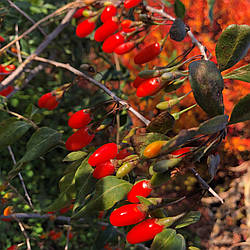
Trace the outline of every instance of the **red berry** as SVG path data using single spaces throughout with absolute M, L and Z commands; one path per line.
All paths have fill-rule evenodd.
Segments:
M 84 16 L 82 14 L 85 9 L 88 9 L 88 7 L 84 7 L 79 9 L 74 13 L 73 18 L 79 18 Z
M 133 84 L 134 87 L 137 88 L 139 87 L 142 82 L 146 81 L 146 79 L 142 78 L 138 76 L 137 76 L 134 81 Z
M 181 148 L 177 150 L 170 153 L 172 155 L 179 156 L 176 158 L 182 157 L 185 155 L 181 156 L 180 155 L 190 152 L 192 149 L 192 147 L 183 147 L 185 148 Z
M 129 204 L 120 207 L 113 211 L 110 216 L 110 223 L 114 226 L 123 226 L 132 225 L 144 220 L 147 214 L 147 208 L 144 207 L 140 204 Z
M 81 128 L 76 132 L 70 136 L 67 140 L 65 145 L 67 150 L 72 151 L 80 150 L 81 149 L 86 146 L 93 140 L 94 136 L 94 134 L 92 135 L 89 134 L 88 129 L 87 127 L 82 127 L 84 128 Z
M 3 73 L 10 73 L 10 72 L 15 70 L 16 68 L 17 67 L 13 64 L 12 64 L 5 66 L 5 67 L 3 71 Z
M 38 105 L 40 108 L 44 108 L 49 110 L 53 110 L 54 109 L 58 106 L 59 102 L 57 101 L 56 96 L 55 96 L 50 92 L 45 94 L 38 100 Z
M 97 165 L 96 166 L 96 167 L 93 172 L 93 177 L 97 179 L 100 179 L 106 176 L 112 175 L 115 171 L 115 168 L 113 164 L 109 161 L 101 163 Z
M 144 97 L 153 95 L 157 93 L 160 89 L 161 87 L 160 80 L 157 76 L 157 78 L 151 78 L 146 80 L 141 83 L 137 89 L 136 95 L 139 97 Z
M 0 90 L 0 95 L 2 96 L 6 96 L 5 97 L 9 95 L 14 89 L 14 87 L 10 85 L 8 86 L 1 91 Z
M 133 23 L 133 21 L 129 19 L 126 19 L 122 21 L 121 24 L 122 31 L 126 32 L 124 33 L 129 33 L 134 31 L 137 29 L 134 27 L 131 28 L 131 26 Z
M 117 14 L 117 10 L 115 6 L 114 5 L 110 5 L 106 7 L 103 11 L 100 18 L 103 23 L 104 23 L 113 16 L 115 16 Z
M 1 35 L 0 38 L 0 42 L 4 42 L 5 40 Z
M 135 48 L 135 43 L 134 41 L 130 41 L 125 43 L 124 43 L 115 48 L 114 52 L 119 55 L 122 55 L 127 53 L 131 51 Z
M 84 111 L 86 110 L 81 110 L 79 111 L 78 111 L 72 115 L 68 121 L 68 123 L 69 127 L 78 129 L 87 125 L 91 120 L 90 114 L 86 112 Z
M 128 149 L 125 148 L 121 150 L 120 150 L 116 157 L 117 160 L 120 160 L 125 158 L 130 155 L 132 154 L 126 150 Z
M 112 35 L 105 40 L 102 47 L 103 51 L 107 53 L 112 53 L 115 49 L 117 47 L 121 44 L 124 43 L 125 39 L 122 33 L 123 32 L 119 32 L 117 33 Z
M 124 3 L 124 7 L 127 8 L 127 9 L 132 8 L 140 4 L 141 0 L 125 0 Z
M 92 32 L 95 28 L 95 22 L 92 21 L 88 19 L 85 20 L 79 24 L 77 26 L 76 31 L 76 35 L 81 38 L 83 38 L 87 36 L 92 33 Z
M 164 226 L 162 225 L 157 224 L 157 219 L 153 218 L 150 218 L 138 224 L 131 229 L 128 233 L 126 238 L 129 243 L 131 244 L 135 244 L 146 241 L 151 240 L 159 233 L 163 230 Z
M 140 196 L 145 197 L 149 196 L 152 190 L 152 188 L 150 184 L 150 180 L 143 180 L 141 181 L 136 183 L 128 193 L 127 196 L 128 201 L 132 203 L 138 203 L 139 201 L 139 199 L 135 196 Z
M 107 161 L 116 157 L 118 151 L 117 146 L 115 143 L 107 143 L 100 147 L 89 157 L 88 162 L 91 166 L 95 166 L 99 164 Z
M 17 245 L 13 245 L 9 247 L 8 246 L 7 250 L 17 250 L 18 248 L 18 246 Z
M 118 22 L 116 18 L 111 18 L 108 20 L 95 31 L 94 39 L 98 42 L 104 41 L 104 40 L 115 32 L 118 28 L 119 27 Z
M 155 42 L 145 47 L 141 50 L 138 53 L 134 58 L 134 60 L 135 64 L 143 64 L 148 62 L 156 58 L 161 52 L 161 47 L 159 43 L 157 42 Z

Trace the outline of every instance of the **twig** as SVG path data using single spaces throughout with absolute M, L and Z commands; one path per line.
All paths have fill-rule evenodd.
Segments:
M 206 189 L 207 190 L 215 197 L 223 204 L 224 202 L 222 198 L 209 186 L 206 182 L 199 174 L 194 168 L 190 168 L 190 169 L 198 180 L 202 186 L 202 188 Z
M 36 23 L 29 15 L 19 8 L 16 4 L 9 0 L 7 0 L 11 7 L 13 7 L 15 9 L 25 17 L 32 23 L 34 24 Z M 38 25 L 37 27 L 41 33 L 45 36 L 47 35 L 45 31 Z
M 7 86 L 19 76 L 23 71 L 26 66 L 49 45 L 52 40 L 56 38 L 59 33 L 64 29 L 71 19 L 75 11 L 75 9 L 71 9 L 63 19 L 59 26 L 50 34 L 46 37 L 46 38 L 38 47 L 35 52 L 30 55 L 14 72 L 1 82 L 0 89 L 0 90 Z M 0 53 L 1 55 L 1 51 L 0 49 Z
M 201 53 L 204 57 L 205 60 L 208 60 L 206 53 L 205 48 L 195 37 L 193 33 L 192 33 L 190 29 L 187 33 L 187 35 L 191 38 L 192 42 L 193 43 L 198 47 Z M 170 20 L 173 21 L 175 20 L 175 18 L 168 14 L 162 9 L 157 9 L 152 7 L 148 5 L 147 4 L 146 9 L 149 11 L 153 13 L 156 13 L 162 15 L 164 17 L 165 17 Z
M 22 176 L 21 173 L 18 173 L 19 178 L 21 182 L 25 195 L 28 201 L 29 205 L 30 206 L 33 211 L 34 209 L 31 199 L 29 195 L 26 187 Z M 14 154 L 10 145 L 8 146 L 8 150 L 11 156 L 13 162 L 15 166 L 16 164 L 16 162 Z
M 30 240 L 28 235 L 27 234 L 23 225 L 19 219 L 14 215 L 12 215 L 12 219 L 13 217 L 17 222 L 20 228 L 20 229 L 24 236 L 26 241 L 27 249 L 27 250 L 31 250 Z
M 18 58 L 18 61 L 21 65 L 22 61 L 21 50 L 20 46 L 19 41 L 16 41 L 17 54 Z M 16 37 L 18 37 L 18 26 L 16 23 L 15 27 Z
M 66 240 L 66 244 L 64 249 L 67 250 L 69 249 L 69 239 L 71 228 L 71 226 L 67 226 L 67 233 Z
M 80 76 L 84 78 L 95 85 L 101 89 L 106 93 L 114 100 L 127 109 L 132 113 L 139 119 L 147 126 L 147 125 L 151 122 L 138 112 L 126 102 L 118 97 L 104 85 L 86 74 L 76 69 L 69 64 L 66 64 L 52 60 L 36 56 L 32 59 L 35 60 L 51 64 L 57 67 L 63 68 L 73 73 L 78 76 Z

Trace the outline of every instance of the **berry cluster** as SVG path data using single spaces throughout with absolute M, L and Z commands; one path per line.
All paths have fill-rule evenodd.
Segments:
M 146 241 L 151 240 L 155 237 L 155 235 L 159 233 L 163 230 L 164 226 L 160 224 L 156 218 L 150 218 L 146 219 L 148 215 L 148 206 L 144 204 L 138 204 L 139 200 L 137 196 L 148 197 L 152 191 L 152 187 L 149 180 L 143 180 L 136 183 L 128 193 L 127 196 L 127 200 L 133 204 L 128 204 L 120 207 L 113 211 L 110 216 L 110 223 L 114 226 L 127 226 L 137 224 L 128 232 L 127 236 L 127 240 L 130 244 L 134 244 Z

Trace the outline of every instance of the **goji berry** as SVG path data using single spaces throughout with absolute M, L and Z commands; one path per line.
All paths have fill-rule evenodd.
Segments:
M 160 90 L 161 86 L 160 80 L 157 76 L 157 78 L 153 78 L 147 79 L 141 83 L 137 89 L 136 95 L 139 97 L 143 97 L 150 96 L 155 94 Z
M 90 114 L 84 110 L 80 110 L 78 111 L 72 115 L 68 121 L 68 123 L 69 127 L 78 129 L 85 126 L 89 123 L 90 123 L 91 119 Z
M 124 3 L 124 7 L 128 9 L 131 8 L 135 7 L 140 4 L 141 0 L 125 0 Z
M 135 43 L 134 41 L 130 41 L 125 43 L 124 43 L 115 48 L 114 52 L 119 55 L 122 55 L 127 53 L 131 51 L 135 48 Z
M 0 90 L 0 95 L 2 96 L 6 96 L 5 97 L 9 95 L 14 89 L 14 87 L 10 85 L 8 86 L 1 91 Z
M 185 154 L 191 151 L 192 147 L 183 147 L 185 148 L 181 148 L 170 153 L 171 155 L 178 156 L 177 158 L 185 156 L 181 154 Z
M 139 201 L 139 199 L 135 196 L 140 196 L 145 197 L 149 196 L 152 190 L 151 183 L 150 185 L 150 180 L 144 180 L 137 182 L 128 193 L 127 196 L 128 201 L 130 201 L 132 203 L 138 203 Z
M 135 31 L 136 29 L 135 27 L 131 27 L 133 23 L 133 21 L 129 19 L 126 19 L 122 21 L 121 24 L 122 31 L 126 32 L 124 33 L 129 33 Z
M 115 168 L 113 164 L 109 161 L 108 161 L 101 163 L 97 165 L 96 166 L 93 172 L 93 177 L 97 179 L 101 179 L 102 178 L 113 174 L 115 170 Z
M 87 19 L 77 25 L 76 31 L 76 35 L 81 38 L 83 38 L 87 36 L 92 33 L 95 28 L 95 22 L 90 20 L 91 19 Z
M 102 13 L 100 18 L 103 23 L 104 23 L 113 16 L 115 16 L 117 14 L 117 10 L 115 6 L 114 5 L 110 5 L 106 7 L 105 8 Z
M 38 105 L 40 108 L 44 108 L 49 110 L 53 110 L 54 109 L 58 106 L 59 102 L 57 100 L 55 95 L 54 95 L 50 92 L 45 94 L 38 100 Z
M 146 148 L 145 148 L 143 153 L 144 157 L 148 158 L 152 158 L 156 157 L 160 153 L 162 146 L 166 144 L 166 141 L 157 141 L 153 142 L 146 146 Z
M 104 42 L 102 48 L 103 51 L 107 53 L 112 53 L 115 49 L 117 47 L 121 44 L 124 43 L 125 39 L 122 32 L 118 32 L 118 33 L 112 35 L 107 38 Z

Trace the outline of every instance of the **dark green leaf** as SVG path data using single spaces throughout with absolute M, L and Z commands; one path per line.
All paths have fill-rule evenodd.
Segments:
M 126 181 L 117 178 L 113 176 L 108 176 L 99 180 L 96 185 L 96 190 L 94 195 L 92 199 L 82 208 L 75 214 L 72 217 L 72 219 L 77 219 L 93 212 L 97 211 L 110 209 L 117 202 L 121 200 L 127 195 L 128 191 L 132 188 L 132 184 Z
M 173 128 L 175 121 L 174 117 L 167 111 L 164 111 L 162 112 L 154 118 L 153 118 L 149 124 L 146 128 L 147 131 L 150 132 L 156 132 L 164 134 L 166 133 Z
M 59 144 L 59 143 L 61 139 L 62 135 L 55 130 L 47 127 L 43 127 L 39 129 L 38 129 L 32 136 L 28 142 L 26 148 L 26 152 L 19 162 L 22 163 L 34 160 L 47 152 L 52 148 Z
M 249 94 L 244 97 L 235 105 L 231 114 L 231 115 L 230 119 L 229 124 L 234 124 L 239 122 L 243 122 L 249 120 L 250 120 L 250 94 Z
M 67 155 L 63 160 L 64 162 L 73 161 L 79 160 L 83 158 L 87 155 L 87 153 L 82 151 L 74 151 L 76 152 L 72 152 Z
M 218 132 L 222 130 L 227 126 L 228 122 L 228 116 L 226 115 L 218 115 L 204 122 L 199 126 L 198 133 L 203 134 L 212 134 Z
M 171 27 L 169 32 L 170 36 L 170 38 L 176 41 L 181 41 L 185 38 L 186 34 L 187 30 L 186 32 L 186 27 L 184 22 L 180 18 L 176 18 Z
M 164 229 L 162 232 L 156 235 L 150 249 L 155 250 L 184 250 L 186 249 L 186 245 L 184 237 L 180 234 L 176 234 L 176 231 L 173 229 Z
M 1 122 L 0 125 L 0 148 L 3 148 L 14 143 L 20 139 L 29 129 L 31 126 L 30 124 L 24 121 L 16 121 L 16 120 L 11 118 Z
M 229 26 L 222 32 L 222 33 L 216 45 L 216 55 L 218 64 L 221 71 L 223 71 L 231 67 L 241 60 L 247 53 L 250 45 L 250 26 L 248 25 L 239 25 L 233 24 Z
M 205 60 L 198 60 L 189 64 L 189 78 L 192 90 L 196 101 L 201 108 L 211 116 L 219 115 L 224 113 L 224 108 L 222 91 L 224 87 L 224 82 L 220 72 L 215 63 Z
M 160 186 L 165 183 L 169 181 L 170 179 L 171 174 L 169 173 L 171 172 L 167 171 L 163 173 L 154 173 L 151 178 L 150 182 L 153 187 L 157 187 Z
M 239 80 L 247 82 L 250 82 L 250 64 L 249 64 L 247 65 L 246 65 L 236 69 L 229 73 L 223 76 L 224 79 L 230 79 Z
M 175 15 L 180 18 L 183 19 L 184 19 L 185 13 L 185 5 L 179 0 L 175 0 L 174 7 Z
M 200 212 L 198 211 L 191 211 L 185 215 L 178 221 L 176 226 L 174 227 L 177 229 L 182 228 L 195 223 L 199 221 L 200 219 Z
M 74 179 L 75 173 L 73 172 L 69 172 L 71 173 L 68 173 L 61 178 L 59 182 L 59 186 L 60 192 L 62 192 L 66 191 L 66 190 L 70 185 L 74 186 L 75 185 L 75 181 Z

